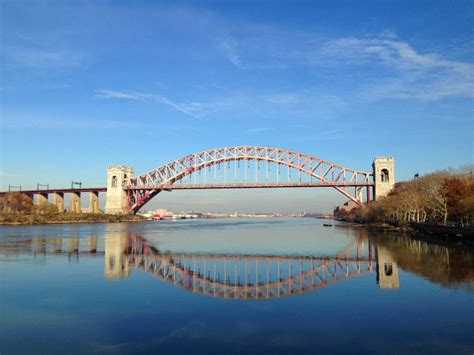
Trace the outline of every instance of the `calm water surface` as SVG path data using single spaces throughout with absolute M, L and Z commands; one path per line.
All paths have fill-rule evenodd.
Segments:
M 448 248 L 414 240 L 392 233 L 377 233 L 340 226 L 324 227 L 320 219 L 299 219 L 159 221 L 149 223 L 39 226 L 29 227 L 0 227 L 0 354 L 103 353 L 280 353 L 439 353 L 474 354 L 474 252 L 458 248 Z

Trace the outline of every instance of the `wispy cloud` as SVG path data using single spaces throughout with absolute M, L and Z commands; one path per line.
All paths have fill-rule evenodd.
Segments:
M 69 50 L 53 50 L 33 47 L 11 46 L 5 46 L 4 49 L 5 64 L 10 66 L 36 68 L 51 68 L 78 67 L 86 63 L 89 57 L 86 53 Z
M 360 96 L 367 99 L 377 100 L 382 98 L 421 100 L 435 100 L 451 96 L 459 96 L 470 97 L 474 96 L 474 82 L 473 78 L 474 66 L 470 63 L 445 59 L 439 55 L 431 53 L 421 53 L 408 43 L 399 39 L 392 33 L 390 37 L 356 38 L 343 38 L 328 42 L 323 47 L 321 53 L 329 58 L 339 65 L 362 65 L 375 66 L 375 68 L 368 67 L 367 72 L 368 79 L 360 88 Z M 383 65 L 384 72 L 379 74 L 375 80 L 370 80 L 370 76 L 378 69 L 377 65 Z
M 76 129 L 119 129 L 142 128 L 152 127 L 152 125 L 134 120 L 118 120 L 86 118 L 49 116 L 49 117 L 30 116 L 5 114 L 2 123 L 2 127 L 5 129 L 44 129 L 53 130 Z
M 472 70 L 472 64 L 446 60 L 435 54 L 422 54 L 418 52 L 408 43 L 395 38 L 393 34 L 390 38 L 379 37 L 367 38 L 342 38 L 327 42 L 323 47 L 323 53 L 336 58 L 357 61 L 365 60 L 370 61 L 375 59 L 388 65 L 397 67 L 403 69 L 423 70 L 436 68 L 439 69 L 447 69 L 465 73 Z
M 21 177 L 25 175 L 22 174 L 9 172 L 3 171 L 0 170 L 0 177 Z
M 224 54 L 231 63 L 236 66 L 239 67 L 241 66 L 241 59 L 237 52 L 235 39 L 234 40 L 229 37 L 221 41 L 219 46 L 222 50 Z
M 105 99 L 117 99 L 134 100 L 157 103 L 166 105 L 187 115 L 194 117 L 198 117 L 200 112 L 204 109 L 202 104 L 198 102 L 181 103 L 177 103 L 166 97 L 162 95 L 158 94 L 140 92 L 132 91 L 121 91 L 105 89 L 97 89 L 95 96 L 96 98 Z
M 472 97 L 474 93 L 474 65 L 469 62 L 449 59 L 451 52 L 440 52 L 438 47 L 419 49 L 413 44 L 399 38 L 394 31 L 387 30 L 377 35 L 369 35 L 365 37 L 345 37 L 333 39 L 309 32 L 287 31 L 269 26 L 245 26 L 245 29 L 235 29 L 221 44 L 221 48 L 228 59 L 237 67 L 247 70 L 272 70 L 277 67 L 284 68 L 305 67 L 311 70 L 319 70 L 320 75 L 331 75 L 335 83 L 338 83 L 341 73 L 358 76 L 352 92 L 358 94 L 361 98 L 373 100 L 386 99 L 437 100 L 447 97 Z M 281 104 L 291 104 L 301 102 L 301 97 L 281 94 L 267 97 L 266 101 Z M 332 69 L 331 74 L 326 73 Z

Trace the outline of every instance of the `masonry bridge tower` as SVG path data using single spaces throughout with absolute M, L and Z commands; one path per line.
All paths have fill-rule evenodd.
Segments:
M 374 196 L 375 200 L 379 199 L 388 195 L 388 194 L 393 188 L 395 184 L 394 163 L 394 158 L 390 156 L 386 157 L 375 157 L 373 163 L 374 189 L 375 189 Z
M 128 213 L 129 202 L 126 188 L 129 180 L 133 174 L 133 169 L 129 167 L 120 165 L 112 165 L 108 167 L 107 174 L 107 193 L 105 209 L 105 213 L 110 214 L 123 214 Z

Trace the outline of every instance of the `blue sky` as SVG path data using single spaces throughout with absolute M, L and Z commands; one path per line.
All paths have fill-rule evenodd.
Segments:
M 368 170 L 375 155 L 392 155 L 396 158 L 397 179 L 409 179 L 415 174 L 473 162 L 474 6 L 472 2 L 382 1 L 371 2 L 341 1 L 180 2 L 126 1 L 1 1 L 1 75 L 0 79 L 1 131 L 1 190 L 12 184 L 34 187 L 38 181 L 58 187 L 69 185 L 72 178 L 88 186 L 105 184 L 106 168 L 109 164 L 130 165 L 140 174 L 166 162 L 193 152 L 215 147 L 246 144 L 276 146 L 305 152 L 355 169 Z M 277 209 L 329 210 L 344 199 L 336 191 L 323 190 L 299 191 L 201 191 L 189 194 L 176 192 L 158 197 L 150 203 L 150 207 L 162 206 L 176 209 L 243 210 L 247 208 L 263 210 L 270 205 Z

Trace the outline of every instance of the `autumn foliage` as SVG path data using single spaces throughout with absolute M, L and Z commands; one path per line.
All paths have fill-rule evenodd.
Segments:
M 32 199 L 25 194 L 18 192 L 11 192 L 3 195 L 0 199 L 0 224 L 32 224 L 65 223 L 92 223 L 99 222 L 103 223 L 114 222 L 132 222 L 145 220 L 144 217 L 133 215 L 108 215 L 100 213 L 59 213 L 57 207 L 52 204 L 44 204 L 40 206 L 35 206 Z
M 0 213 L 2 216 L 21 215 L 28 215 L 35 214 L 48 215 L 57 214 L 58 210 L 56 206 L 52 204 L 45 204 L 41 206 L 35 206 L 31 197 L 19 192 L 10 192 L 0 197 Z
M 471 173 L 467 171 L 462 172 L 442 171 L 425 175 L 417 179 L 396 184 L 394 188 L 387 197 L 370 203 L 369 207 L 357 208 L 342 214 L 342 219 L 360 222 L 393 222 L 397 223 L 420 222 L 441 222 L 445 224 L 449 222 L 462 224 L 474 222 L 474 180 Z
M 12 192 L 13 193 L 6 193 L 4 196 L 0 197 L 0 213 L 5 214 L 21 214 L 19 213 L 25 214 L 32 213 L 34 209 L 33 199 L 24 194 L 20 193 L 16 193 Z

